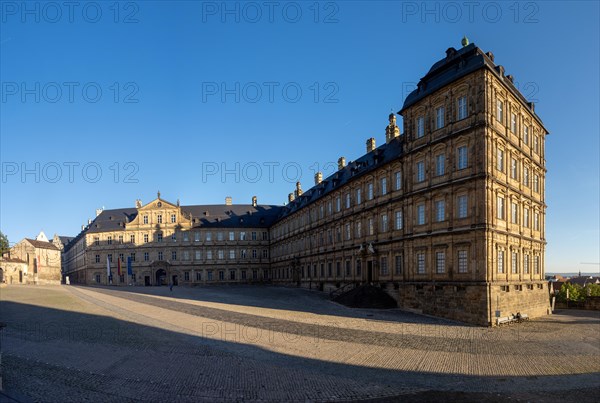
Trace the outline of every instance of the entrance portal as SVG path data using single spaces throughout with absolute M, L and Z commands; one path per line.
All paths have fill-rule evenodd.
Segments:
M 368 261 L 367 264 L 367 281 L 368 283 L 372 283 L 373 279 L 373 261 Z
M 160 269 L 156 271 L 156 280 L 155 285 L 159 286 L 166 285 L 167 285 L 166 280 L 167 279 L 166 272 L 164 269 Z

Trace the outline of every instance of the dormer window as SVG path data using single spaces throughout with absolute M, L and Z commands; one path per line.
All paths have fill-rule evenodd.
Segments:
M 144 215 L 143 218 L 143 224 L 148 224 L 148 215 Z

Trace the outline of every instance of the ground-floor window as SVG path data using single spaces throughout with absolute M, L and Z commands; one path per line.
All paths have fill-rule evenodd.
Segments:
M 95 277 L 96 284 L 97 283 L 99 284 L 101 281 L 101 276 L 100 274 L 96 274 Z
M 207 279 L 208 281 L 212 281 L 213 279 L 213 274 L 212 270 L 209 270 L 207 273 Z
M 201 271 L 197 271 L 196 274 L 196 281 L 201 281 L 202 279 L 202 273 Z
M 190 277 L 190 273 L 187 271 L 185 271 L 184 274 L 184 279 L 185 281 L 189 281 Z
M 259 279 L 258 278 L 258 272 L 257 270 L 253 270 L 252 273 L 252 278 L 255 280 Z
M 235 270 L 231 270 L 230 273 L 230 280 L 235 280 L 236 276 L 236 274 Z
M 246 270 L 242 270 L 241 273 L 241 278 L 242 280 L 246 280 L 247 278 Z
M 219 271 L 219 280 L 223 281 L 224 279 L 224 271 L 220 270 L 222 271 Z

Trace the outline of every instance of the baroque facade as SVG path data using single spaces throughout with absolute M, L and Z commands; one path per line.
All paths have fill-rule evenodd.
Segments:
M 145 285 L 169 282 L 204 283 L 214 281 L 269 281 L 330 291 L 356 283 L 376 283 L 394 297 L 402 308 L 482 325 L 494 324 L 494 318 L 520 312 L 531 317 L 548 314 L 548 286 L 544 278 L 545 222 L 545 174 L 544 141 L 548 133 L 533 107 L 514 86 L 513 78 L 494 62 L 494 55 L 471 44 L 460 49 L 448 48 L 445 58 L 435 63 L 404 102 L 399 114 L 404 119 L 401 132 L 394 114 L 389 115 L 385 144 L 376 148 L 375 138 L 367 140 L 366 154 L 352 162 L 340 157 L 337 172 L 326 178 L 317 173 L 314 186 L 304 193 L 298 183 L 286 206 L 237 205 L 180 207 L 158 198 L 147 205 L 129 209 L 103 211 L 65 250 L 66 271 L 80 283 L 106 283 L 106 260 L 125 262 L 124 258 L 131 255 L 136 267 L 132 283 Z M 120 277 L 115 283 L 124 285 L 128 280 Z

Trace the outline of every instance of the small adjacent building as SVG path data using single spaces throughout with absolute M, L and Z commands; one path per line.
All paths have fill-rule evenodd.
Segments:
M 61 283 L 61 251 L 53 243 L 49 242 L 44 233 L 40 232 L 36 239 L 25 238 L 13 246 L 7 254 L 0 259 L 0 273 L 1 281 L 7 284 L 26 284 L 57 285 Z

